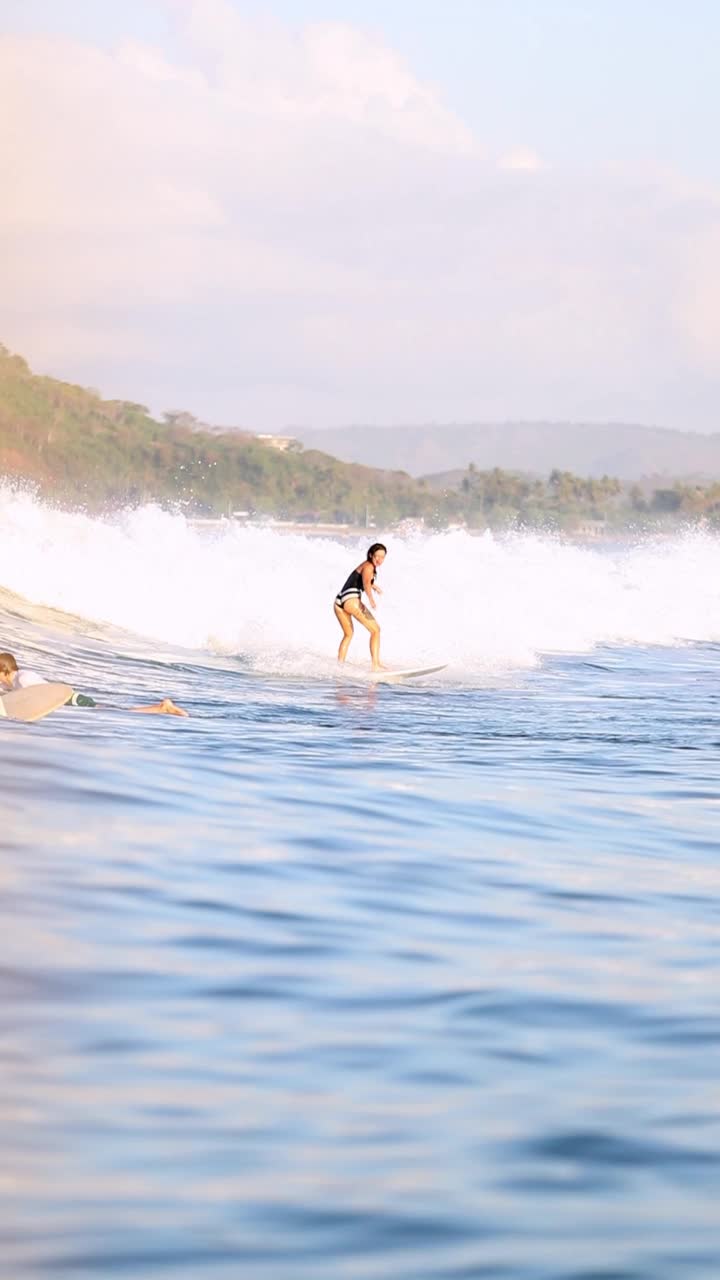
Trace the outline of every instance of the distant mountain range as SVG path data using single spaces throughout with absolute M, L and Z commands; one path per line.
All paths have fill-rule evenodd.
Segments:
M 605 427 L 546 423 L 404 428 L 349 428 L 342 431 L 295 432 L 308 448 L 298 448 L 296 438 L 209 427 L 184 410 L 168 412 L 161 423 L 135 400 L 103 400 L 95 391 L 33 373 L 23 358 L 0 345 L 0 476 L 26 483 L 56 502 L 98 512 L 153 500 L 195 516 L 274 517 L 306 524 L 390 528 L 405 520 L 440 528 L 459 523 L 471 529 L 525 527 L 582 530 L 671 527 L 697 519 L 720 529 L 720 437 L 610 424 Z
M 497 467 L 543 475 L 556 468 L 587 476 L 613 475 L 627 482 L 649 477 L 706 480 L 720 479 L 720 433 L 706 435 L 669 429 L 619 423 L 600 424 L 539 422 L 511 422 L 494 424 L 399 426 L 354 426 L 321 430 L 297 429 L 294 433 L 305 447 L 319 449 L 345 461 L 395 470 L 403 470 L 416 477 L 465 468 L 471 463 L 481 470 Z

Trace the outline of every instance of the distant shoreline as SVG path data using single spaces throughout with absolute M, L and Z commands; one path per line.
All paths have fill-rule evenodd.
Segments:
M 578 545 L 616 546 L 638 537 L 676 537 L 678 530 L 673 531 L 601 530 L 596 532 L 534 528 L 494 529 L 489 526 L 468 527 L 459 525 L 436 528 L 416 524 L 405 528 L 382 527 L 383 535 L 402 539 L 419 534 L 441 534 L 462 532 L 474 538 L 481 538 L 488 534 L 494 537 L 501 537 L 507 534 L 534 534 L 556 538 Z M 255 520 L 222 516 L 218 517 L 188 517 L 188 524 L 200 532 L 234 528 L 270 531 L 283 534 L 300 534 L 310 537 L 331 537 L 352 540 L 371 539 L 377 531 L 376 526 L 353 525 L 328 522 L 301 522 L 268 518 Z

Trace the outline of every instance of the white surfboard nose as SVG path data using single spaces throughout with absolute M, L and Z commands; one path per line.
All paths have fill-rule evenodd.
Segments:
M 444 663 L 436 665 L 415 669 L 394 670 L 390 669 L 370 672 L 368 678 L 375 682 L 383 682 L 390 683 L 397 682 L 407 679 L 416 678 L 436 673 L 445 669 L 448 664 Z

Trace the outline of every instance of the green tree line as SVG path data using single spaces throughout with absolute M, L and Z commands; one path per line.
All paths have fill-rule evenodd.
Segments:
M 657 487 L 635 483 L 626 487 L 615 477 L 585 478 L 555 468 L 545 480 L 496 469 L 479 472 L 471 463 L 458 485 L 464 502 L 464 516 L 470 525 L 484 524 L 494 527 L 524 526 L 569 529 L 588 523 L 605 526 L 610 530 L 632 527 L 649 528 L 700 521 L 720 528 L 720 483 L 694 484 L 679 481 L 669 486 Z
M 368 513 L 376 525 L 389 525 L 404 519 L 422 520 L 439 528 L 458 521 L 472 528 L 542 527 L 572 530 L 589 521 L 616 530 L 630 525 L 653 527 L 699 520 L 720 527 L 720 484 L 694 485 L 679 482 L 661 487 L 624 486 L 615 477 L 585 478 L 557 469 L 543 479 L 496 468 L 482 472 L 473 465 L 442 488 L 404 473 L 345 463 L 316 450 L 276 451 L 249 433 L 209 429 L 184 410 L 167 411 L 162 422 L 155 420 L 144 405 L 125 400 L 103 400 L 96 391 L 32 373 L 24 359 L 0 346 L 0 474 L 32 482 L 44 497 L 97 512 L 121 505 L 150 501 L 179 506 L 192 515 L 224 515 L 237 510 L 281 518 L 365 524 Z

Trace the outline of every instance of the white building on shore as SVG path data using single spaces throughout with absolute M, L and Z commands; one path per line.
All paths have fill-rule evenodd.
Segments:
M 259 433 L 255 438 L 260 442 L 268 447 L 281 451 L 295 450 L 301 447 L 299 442 L 295 437 L 277 435 L 266 433 Z

